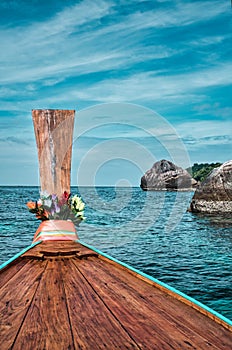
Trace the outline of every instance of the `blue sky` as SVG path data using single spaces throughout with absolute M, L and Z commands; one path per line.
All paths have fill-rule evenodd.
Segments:
M 72 185 L 109 185 L 122 184 L 139 185 L 143 172 L 152 166 L 154 161 L 165 158 L 185 167 L 196 162 L 224 162 L 231 159 L 232 101 L 232 19 L 231 4 L 229 0 L 191 0 L 116 1 L 92 0 L 75 1 L 1 0 L 0 5 L 1 22 L 0 27 L 0 89 L 1 93 L 0 108 L 0 158 L 1 164 L 0 185 L 35 185 L 39 183 L 37 155 L 30 110 L 43 108 L 72 109 L 77 110 L 73 150 Z

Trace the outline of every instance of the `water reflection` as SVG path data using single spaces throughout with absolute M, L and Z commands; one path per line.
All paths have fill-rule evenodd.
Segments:
M 210 214 L 203 213 L 190 213 L 198 219 L 200 219 L 200 222 L 203 224 L 208 225 L 206 226 L 210 225 L 215 228 L 230 228 L 230 226 L 232 230 L 232 217 L 231 213 Z

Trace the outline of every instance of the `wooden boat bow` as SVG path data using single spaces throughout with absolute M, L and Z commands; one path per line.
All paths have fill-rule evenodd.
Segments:
M 210 318 L 207 310 L 194 308 L 188 300 L 184 302 L 182 297 L 145 276 L 137 271 L 115 261 L 99 251 L 91 249 L 79 242 L 73 241 L 45 241 L 38 243 L 7 265 L 1 271 L 0 278 L 1 349 L 47 349 L 51 350 L 72 349 L 178 349 L 231 349 L 232 339 L 232 325 L 213 315 Z

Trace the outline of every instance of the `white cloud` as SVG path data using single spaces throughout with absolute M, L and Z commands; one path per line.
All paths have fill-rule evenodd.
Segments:
M 215 35 L 203 37 L 199 37 L 199 38 L 194 40 L 190 40 L 188 44 L 189 44 L 190 47 L 193 46 L 201 47 L 218 44 L 223 42 L 223 41 L 231 38 L 231 35 L 229 34 L 227 35 Z
M 114 16 L 113 2 L 103 0 L 96 2 L 87 0 L 65 9 L 50 19 L 43 22 L 35 22 L 28 26 L 16 28 L 1 29 L 0 33 L 1 43 L 1 56 L 0 61 L 1 81 L 6 83 L 19 82 L 28 82 L 45 79 L 60 79 L 70 76 L 123 68 L 152 59 L 158 59 L 172 56 L 182 52 L 183 48 L 174 49 L 163 44 L 161 45 L 157 36 L 157 42 L 152 42 L 148 48 L 143 43 L 143 35 L 142 30 L 187 25 L 212 18 L 226 11 L 226 6 L 223 2 L 219 3 L 214 1 L 193 3 L 177 2 L 176 8 L 159 10 L 155 9 L 149 11 L 132 13 L 127 16 L 118 16 L 117 21 L 105 26 L 101 26 L 101 19 L 110 14 Z M 172 15 L 175 9 L 175 16 Z
M 224 121 L 212 120 L 207 120 L 201 121 L 197 120 L 199 121 L 194 121 L 181 123 L 176 126 L 177 129 L 179 134 L 182 138 L 186 138 L 190 136 L 196 139 L 202 139 L 204 138 L 210 140 L 210 136 L 212 139 L 219 136 L 220 138 L 225 136 L 226 135 L 231 136 L 232 122 L 231 120 Z
M 1 82 L 25 82 L 46 77 L 50 77 L 58 73 L 63 75 L 63 72 L 85 64 L 88 62 L 98 63 L 105 58 L 102 53 L 98 55 L 93 55 L 92 61 L 86 53 L 82 58 L 81 52 L 76 58 L 76 53 L 78 53 L 78 46 L 82 46 L 84 38 L 89 37 L 88 31 L 82 34 L 79 33 L 81 25 L 98 20 L 110 12 L 111 4 L 109 1 L 99 1 L 96 3 L 92 1 L 84 1 L 70 8 L 70 7 L 57 14 L 52 18 L 43 22 L 34 22 L 29 26 L 4 29 L 3 27 L 0 32 L 1 44 L 1 56 L 0 60 L 1 66 Z
M 175 75 L 168 75 L 167 73 L 164 75 L 155 74 L 154 72 L 148 72 L 131 75 L 129 78 L 121 78 L 102 81 L 85 88 L 84 91 L 73 91 L 73 97 L 77 99 L 89 100 L 99 102 L 134 102 L 164 100 L 168 100 L 172 98 L 176 101 L 181 100 L 185 104 L 189 102 L 199 102 L 199 89 L 230 85 L 232 80 L 232 63 L 228 63 L 192 72 L 188 72 Z
M 213 1 L 189 2 L 185 1 L 176 1 L 171 4 L 167 8 L 166 6 L 162 9 L 157 9 L 154 5 L 152 10 L 147 11 L 143 12 L 137 12 L 130 14 L 120 22 L 104 29 L 102 32 L 106 34 L 110 32 L 127 31 L 133 30 L 134 31 L 150 28 L 164 28 L 176 26 L 178 27 L 185 26 L 197 23 L 201 21 L 206 21 L 214 18 L 228 11 L 228 6 L 223 2 Z

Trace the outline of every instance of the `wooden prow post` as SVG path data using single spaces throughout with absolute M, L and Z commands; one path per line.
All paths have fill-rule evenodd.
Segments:
M 58 110 L 48 109 L 46 110 L 32 110 L 32 115 L 37 146 L 39 163 L 40 177 L 40 185 L 42 191 L 46 191 L 50 194 L 57 194 L 58 196 L 62 195 L 64 191 L 70 192 L 70 177 L 71 167 L 72 145 L 75 110 Z

